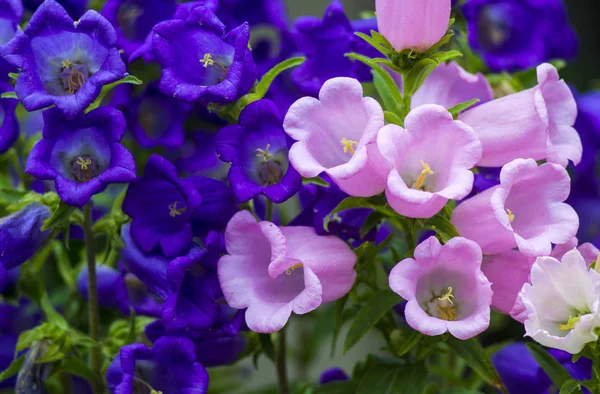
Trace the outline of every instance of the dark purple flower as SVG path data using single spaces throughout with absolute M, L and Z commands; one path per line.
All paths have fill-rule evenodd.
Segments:
M 86 10 L 89 0 L 57 0 L 58 3 L 63 6 L 70 16 L 75 19 L 79 19 L 83 14 Z M 35 12 L 38 8 L 45 0 L 23 0 L 23 5 L 27 10 L 31 12 Z
M 0 47 L 9 42 L 15 35 L 18 29 L 23 15 L 23 6 L 20 0 L 7 0 L 0 3 Z M 2 58 L 0 58 L 0 81 L 4 81 L 8 79 L 8 73 L 17 71 L 17 69 Z
M 224 231 L 228 222 L 239 209 L 238 204 L 231 188 L 223 182 L 207 177 L 198 176 L 187 178 L 187 180 L 193 183 L 202 196 L 202 203 L 192 214 L 191 222 L 194 235 L 204 237 L 211 231 Z
M 137 392 L 147 392 L 156 391 L 165 394 L 203 394 L 207 392 L 209 379 L 207 371 L 197 360 L 194 344 L 186 338 L 166 336 L 159 339 L 149 348 L 143 344 L 134 344 L 123 347 L 120 353 L 109 366 L 107 372 L 107 379 L 110 392 L 122 394 Z
M 20 266 L 15 267 L 15 268 L 7 270 L 4 274 L 0 274 L 0 276 L 4 277 L 4 280 L 0 279 L 0 295 L 3 295 L 9 293 L 14 290 L 19 278 L 20 274 Z
M 225 179 L 229 166 L 218 158 L 215 150 L 216 132 L 204 131 L 197 130 L 190 133 L 184 144 L 177 152 L 178 156 L 177 160 L 175 161 L 177 168 L 186 173 L 207 175 L 216 178 Z
M 474 195 L 482 192 L 500 183 L 500 172 L 501 168 L 489 167 L 478 167 L 478 173 L 474 175 L 474 182 L 472 191 L 470 195 Z
M 470 0 L 461 7 L 467 22 L 469 43 L 473 49 L 481 54 L 491 70 L 496 72 L 526 69 L 535 66 L 552 59 L 561 58 L 569 59 L 576 55 L 578 44 L 577 36 L 569 22 L 567 13 L 561 0 Z
M 37 250 L 48 238 L 51 232 L 51 230 L 41 231 L 42 223 L 51 216 L 50 209 L 45 205 L 37 203 L 32 203 L 18 211 L 0 219 L 0 286 L 4 285 L 8 280 L 8 275 L 7 271 L 19 266 L 32 257 Z
M 121 252 L 123 265 L 152 292 L 157 295 L 160 299 L 165 300 L 171 292 L 167 275 L 167 270 L 171 259 L 156 251 L 147 253 L 141 249 L 137 243 L 133 240 L 130 229 L 133 224 L 127 224 L 122 227 L 121 234 L 125 247 Z M 194 244 L 193 244 L 182 255 L 194 258 L 203 252 Z M 138 294 L 137 299 L 141 298 Z
M 492 361 L 509 393 L 546 394 L 551 389 L 558 391 L 559 388 L 554 387 L 550 379 L 535 360 L 526 347 L 525 343 L 514 343 L 503 348 L 492 356 Z M 574 379 L 583 380 L 587 380 L 591 378 L 591 359 L 580 358 L 576 363 L 571 363 L 571 355 L 565 352 L 555 349 L 551 349 L 549 353 L 563 365 L 569 372 Z
M 351 23 L 346 16 L 341 2 L 335 0 L 328 6 L 322 19 L 310 16 L 299 17 L 294 24 L 293 31 L 296 43 L 300 52 L 304 53 L 307 58 L 306 62 L 292 71 L 292 80 L 304 94 L 316 97 L 324 82 L 335 77 L 350 77 L 362 80 L 372 80 L 369 68 L 344 56 L 348 52 L 360 52 L 375 56 L 377 52 L 353 33 L 357 30 L 367 34 L 371 30 L 376 30 L 376 23 L 375 18 Z
M 191 216 L 194 211 L 201 203 L 200 194 L 192 182 L 179 178 L 175 166 L 159 155 L 151 155 L 146 165 L 144 176 L 131 184 L 124 199 L 122 208 L 124 212 L 132 218 L 131 229 L 131 237 L 145 253 L 149 253 L 159 248 L 166 257 L 178 257 L 191 246 L 192 236 Z
M 377 230 L 373 229 L 362 238 L 360 236 L 360 230 L 366 219 L 373 210 L 365 208 L 360 208 L 345 210 L 333 215 L 333 217 L 329 217 L 331 213 L 348 195 L 344 192 L 327 176 L 323 175 L 324 179 L 329 182 L 330 186 L 328 187 L 311 184 L 302 186 L 299 194 L 302 212 L 289 224 L 293 226 L 313 226 L 319 235 L 335 234 L 347 241 L 352 241 L 355 247 L 366 241 L 374 242 L 377 237 Z M 328 231 L 325 230 L 324 223 L 326 217 L 328 220 Z
M 577 175 L 582 172 L 594 171 L 596 166 L 597 157 L 597 153 L 600 148 L 600 91 L 594 91 L 579 95 L 575 92 L 578 110 L 576 122 L 574 126 L 581 138 L 583 147 L 583 152 L 582 159 L 576 168 Z
M 176 148 L 183 144 L 185 136 L 184 133 L 184 128 L 187 115 L 191 109 L 189 104 L 160 93 L 156 84 L 149 84 L 141 95 L 134 97 L 125 107 L 125 115 L 129 129 L 138 143 L 143 147 L 148 148 L 161 147 L 172 148 Z
M 99 94 L 103 86 L 116 81 L 126 76 L 125 66 L 116 47 L 116 35 L 113 27 L 107 20 L 95 11 L 88 11 L 75 23 L 63 7 L 53 0 L 47 0 L 39 7 L 22 34 L 18 35 L 2 48 L 2 53 L 7 62 L 22 69 L 16 83 L 15 92 L 28 112 L 55 105 L 69 118 L 73 118 L 87 108 Z
M 162 67 L 162 77 L 159 85 L 162 92 L 175 98 L 190 102 L 196 101 L 222 103 L 229 103 L 247 92 L 253 85 L 255 78 L 255 65 L 248 45 L 250 34 L 250 27 L 245 23 L 225 34 L 225 27 L 210 9 L 201 6 L 195 8 L 185 21 L 176 19 L 163 22 L 154 27 L 152 39 L 153 54 Z
M 223 303 L 223 297 L 216 271 L 217 261 L 224 252 L 222 234 L 212 233 L 207 237 L 205 247 L 202 253 L 193 258 L 187 257 L 179 257 L 169 263 L 167 274 L 171 292 L 163 305 L 162 317 L 166 327 L 170 331 L 185 329 L 198 330 L 212 328 L 220 319 Z
M 288 141 L 282 125 L 282 120 L 274 103 L 268 100 L 259 100 L 247 106 L 242 112 L 239 119 L 239 125 L 230 125 L 220 130 L 217 136 L 216 151 L 222 161 L 229 162 L 232 166 L 229 172 L 229 182 L 239 202 L 245 202 L 260 194 L 264 194 L 268 198 L 277 203 L 284 202 L 294 195 L 300 188 L 302 184 L 301 177 L 288 161 Z
M 21 120 L 20 127 L 25 137 L 28 138 L 32 137 L 39 133 L 41 134 L 43 130 L 44 125 L 43 116 L 43 111 L 41 110 L 30 112 L 26 112 Z
M 346 381 L 350 379 L 346 372 L 340 368 L 333 368 L 326 370 L 321 374 L 320 379 L 320 384 L 323 385 L 331 382 L 338 381 Z
M 0 155 L 4 153 L 13 146 L 19 137 L 19 123 L 15 113 L 15 110 L 19 100 L 8 98 L 0 98 Z M 12 87 L 7 83 L 0 81 L 0 93 L 8 91 L 12 91 Z
M 68 204 L 81 207 L 90 202 L 92 196 L 105 190 L 108 185 L 114 183 L 128 183 L 136 178 L 135 163 L 131 154 L 120 143 L 125 130 L 125 121 L 121 112 L 111 107 L 101 107 L 70 120 L 58 109 L 52 108 L 44 111 L 44 123 L 43 138 L 33 148 L 27 160 L 26 172 L 40 180 L 54 180 L 57 192 L 61 199 Z

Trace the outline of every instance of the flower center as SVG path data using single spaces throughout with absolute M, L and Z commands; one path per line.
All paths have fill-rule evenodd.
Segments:
M 450 321 L 456 321 L 456 307 L 453 301 L 454 296 L 453 294 L 453 289 L 450 285 L 447 292 L 438 296 L 434 294 L 430 300 L 426 304 L 424 310 L 431 316 L 436 317 L 443 320 Z
M 257 155 L 255 156 L 262 158 L 258 172 L 258 176 L 263 186 L 268 186 L 276 184 L 280 182 L 283 176 L 283 169 L 280 162 L 276 160 L 274 155 L 269 152 L 270 144 L 267 144 L 266 149 L 256 149 Z
M 86 65 L 68 60 L 62 62 L 61 72 L 59 74 L 64 88 L 68 94 L 74 94 L 78 92 L 81 87 L 82 87 L 89 76 L 89 73 Z
M 288 268 L 285 272 L 286 275 L 291 275 L 296 269 L 301 268 L 303 267 L 303 263 L 298 263 Z
M 568 321 L 567 320 L 566 324 L 562 324 L 558 325 L 558 328 L 562 330 L 566 331 L 574 329 L 575 325 L 577 324 L 580 319 L 580 317 L 579 316 L 573 317 L 574 316 L 569 316 Z
M 499 49 L 509 40 L 511 33 L 511 28 L 503 9 L 497 7 L 489 6 L 482 11 L 478 21 L 478 35 L 483 47 L 488 50 Z
M 509 220 L 511 223 L 515 220 L 515 216 L 513 212 L 508 208 L 506 208 L 506 211 L 508 215 Z
M 94 178 L 98 174 L 99 170 L 98 163 L 94 161 L 92 157 L 87 155 L 82 155 L 73 160 L 71 164 L 72 174 L 75 180 L 80 183 L 84 183 Z
M 169 205 L 169 215 L 174 218 L 178 216 L 187 211 L 187 207 L 177 208 L 179 201 L 175 201 L 174 203 Z
M 224 80 L 228 73 L 228 68 L 220 63 L 214 59 L 211 53 L 205 53 L 202 59 L 199 60 L 201 64 L 202 64 L 204 68 L 208 68 L 214 66 L 218 68 L 221 71 L 222 75 L 218 77 L 218 81 L 221 82 Z
M 154 390 L 151 385 L 142 378 L 139 377 L 134 375 L 133 380 L 134 378 L 134 387 L 133 392 L 137 393 L 140 392 L 150 392 L 150 394 L 163 394 L 163 392 Z
M 342 138 L 341 143 L 343 147 L 343 152 L 346 153 L 350 152 L 351 156 L 355 154 L 355 148 L 357 147 L 358 143 L 358 142 L 353 140 L 349 140 L 345 138 Z
M 412 187 L 412 188 L 420 190 L 424 189 L 424 183 L 428 175 L 434 175 L 434 170 L 433 172 L 430 166 L 430 165 L 426 163 L 422 160 L 420 160 L 420 162 L 422 166 L 422 170 L 416 181 Z

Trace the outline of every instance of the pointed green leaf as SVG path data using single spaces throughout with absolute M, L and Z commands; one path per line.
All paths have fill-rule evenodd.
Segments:
M 480 101 L 480 100 L 476 98 L 477 99 L 470 100 L 456 105 L 448 109 L 448 112 L 450 112 L 455 120 L 458 118 L 459 113 L 469 108 Z
M 537 344 L 527 343 L 526 345 L 529 351 L 540 366 L 556 386 L 562 388 L 565 383 L 566 382 L 572 379 L 568 371 L 553 357 Z
M 1 98 L 9 98 L 18 99 L 18 98 L 15 92 L 5 92 L 0 95 Z
M 445 343 L 460 357 L 485 381 L 505 393 L 507 392 L 499 376 L 488 355 L 477 339 L 475 338 L 463 341 L 452 336 L 451 335 Z
M 41 229 L 43 231 L 53 228 L 57 226 L 61 226 L 69 224 L 70 215 L 74 212 L 77 208 L 60 201 L 58 204 L 53 207 L 51 217 L 45 220 Z
M 458 232 L 452 223 L 447 219 L 439 214 L 428 219 L 424 223 L 424 227 L 428 228 L 435 231 L 441 238 L 444 243 L 455 237 L 459 236 Z
M 404 82 L 405 95 L 412 96 L 419 89 L 431 72 L 440 64 L 434 60 L 426 58 L 421 60 L 411 68 L 411 69 L 406 75 Z
M 86 363 L 84 361 L 74 357 L 64 358 L 61 364 L 61 370 L 69 373 L 83 378 L 89 381 L 93 381 L 93 373 Z
M 303 185 L 313 184 L 318 186 L 329 187 L 330 187 L 330 184 L 321 178 L 317 177 L 313 178 L 304 178 L 303 176 L 302 181 Z
M 384 111 L 384 118 L 387 124 L 397 124 L 395 125 L 403 126 L 404 124 L 402 120 L 396 115 L 393 113 L 388 111 Z
M 344 343 L 344 354 L 360 341 L 360 339 L 372 328 L 398 303 L 403 300 L 398 295 L 390 290 L 381 290 L 373 295 L 361 308 L 356 315 L 353 321 Z
M 25 355 L 24 355 L 20 357 L 12 361 L 12 362 L 0 375 L 0 382 L 1 382 L 17 374 L 24 363 L 25 359 Z
M 127 75 L 127 76 L 117 81 L 110 84 L 104 86 L 101 91 L 99 95 L 85 111 L 87 113 L 97 108 L 101 105 L 102 101 L 108 93 L 118 85 L 125 84 L 142 85 L 143 81 L 140 80 L 136 77 L 132 75 Z
M 18 73 L 8 73 L 9 78 L 11 78 L 13 80 L 17 80 L 17 79 L 19 75 Z
M 581 382 L 580 382 L 576 380 L 567 380 L 562 386 L 560 390 L 560 394 L 576 394 L 582 393 L 581 386 Z
M 259 334 L 259 340 L 264 354 L 276 365 L 277 359 L 274 346 L 274 345 L 272 341 L 271 334 Z
M 435 60 L 439 63 L 442 63 L 447 61 L 458 57 L 462 57 L 463 55 L 460 51 L 456 50 L 450 50 L 452 51 L 444 52 L 437 52 L 431 55 L 431 58 Z

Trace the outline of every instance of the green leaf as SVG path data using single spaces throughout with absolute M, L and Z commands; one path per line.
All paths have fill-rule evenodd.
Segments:
M 442 63 L 454 58 L 458 57 L 462 57 L 463 55 L 460 51 L 456 50 L 450 50 L 452 51 L 444 52 L 437 52 L 431 55 L 431 58 L 435 60 L 439 63 Z
M 439 214 L 428 219 L 423 223 L 424 227 L 428 228 L 435 231 L 441 237 L 443 242 L 447 242 L 451 239 L 460 235 L 452 223 L 447 219 Z
M 569 394 L 582 393 L 581 386 L 581 382 L 580 382 L 576 380 L 567 380 L 562 386 L 560 390 L 560 394 Z
M 12 362 L 0 375 L 0 382 L 1 382 L 17 374 L 24 363 L 26 355 L 24 355 L 12 361 Z
M 354 34 L 361 38 L 362 39 L 378 51 L 385 56 L 387 56 L 389 52 L 389 51 L 378 43 L 375 39 L 368 35 L 361 32 L 355 32 Z
M 64 358 L 61 364 L 60 370 L 84 378 L 89 381 L 93 381 L 94 377 L 93 373 L 86 363 L 84 361 L 74 357 Z
M 447 110 L 452 114 L 454 119 L 457 119 L 459 113 L 469 108 L 480 101 L 478 98 L 471 100 L 455 105 Z
M 390 386 L 389 393 L 406 394 L 421 394 L 425 389 L 428 374 L 424 364 L 418 364 L 398 369 Z
M 14 79 L 12 80 L 17 80 L 17 79 L 19 75 L 18 73 L 8 73 L 9 78 Z
M 127 345 L 131 344 L 135 342 L 137 336 L 136 323 L 136 314 L 134 308 L 130 307 L 130 323 L 129 332 L 127 336 L 125 344 Z
M 567 381 L 572 379 L 568 371 L 554 358 L 538 345 L 530 343 L 525 344 L 529 351 L 540 366 L 556 386 L 562 388 Z
M 474 338 L 464 341 L 451 336 L 450 336 L 446 342 L 447 345 L 460 357 L 485 381 L 503 392 L 507 392 L 498 374 L 485 350 L 481 345 L 476 338 Z
M 335 303 L 333 318 L 333 330 L 331 352 L 331 357 L 333 357 L 335 353 L 335 349 L 337 344 L 337 340 L 343 324 L 343 312 L 346 304 L 350 295 L 346 294 L 345 296 L 337 300 Z
M 360 230 L 360 238 L 362 239 L 381 222 L 383 216 L 380 212 L 374 211 L 368 215 L 363 224 Z
M 426 383 L 427 373 L 424 364 L 411 365 L 379 364 L 368 370 L 359 383 L 357 394 L 387 393 L 394 394 L 420 394 L 424 391 Z
M 40 306 L 46 318 L 50 323 L 54 324 L 59 327 L 66 330 L 69 329 L 69 325 L 62 315 L 59 314 L 54 308 L 47 294 L 45 292 L 40 299 Z
M 392 93 L 387 83 L 380 74 L 374 70 L 371 71 L 373 78 L 374 85 L 379 95 L 382 100 L 383 109 L 392 113 L 397 110 L 398 103 Z
M 402 301 L 399 296 L 390 290 L 381 290 L 373 295 L 362 307 L 358 312 L 355 317 L 345 340 L 343 354 L 347 353 L 368 331 L 376 325 L 378 321 L 382 318 L 398 303 Z
M 61 200 L 58 204 L 53 207 L 51 217 L 45 220 L 41 229 L 43 231 L 53 228 L 57 226 L 64 226 L 69 224 L 70 215 L 74 212 L 77 208 L 67 204 Z
M 313 178 L 304 178 L 303 176 L 302 181 L 303 185 L 313 184 L 318 186 L 329 187 L 330 187 L 330 184 L 321 178 L 317 177 Z
M 276 364 L 277 360 L 275 349 L 273 344 L 272 339 L 270 334 L 259 334 L 259 340 L 264 354 L 275 364 Z
M 388 111 L 384 111 L 384 118 L 387 124 L 395 124 L 401 126 L 403 126 L 403 122 L 398 116 L 393 113 Z
M 223 107 L 229 116 L 236 120 L 240 117 L 239 116 L 245 107 L 254 102 L 264 98 L 275 78 L 285 71 L 303 64 L 307 59 L 303 57 L 296 57 L 285 60 L 276 65 L 264 75 L 254 88 L 252 92 L 243 96 L 235 103 L 231 106 L 227 106 Z
M 413 331 L 408 339 L 402 343 L 398 349 L 395 349 L 397 357 L 401 357 L 406 354 L 411 351 L 413 347 L 417 345 L 417 343 L 424 337 L 421 333 L 417 331 Z
M 358 197 L 348 197 L 345 199 L 331 212 L 328 215 L 324 220 L 324 227 L 327 232 L 328 230 L 329 221 L 336 220 L 336 213 L 349 209 L 360 208 L 371 208 L 381 213 L 386 217 L 396 220 L 400 220 L 400 216 L 388 206 L 384 198 L 380 196 L 368 197 L 370 198 Z
M 427 58 L 421 60 L 411 68 L 404 78 L 404 87 L 405 95 L 410 97 L 419 89 L 431 72 L 440 64 L 434 60 Z
M 369 57 L 355 53 L 348 53 L 344 55 L 351 59 L 357 60 L 372 68 L 373 72 L 377 73 L 381 80 L 380 89 L 385 85 L 386 92 L 382 94 L 390 96 L 388 103 L 395 102 L 397 107 L 403 103 L 403 99 L 398 86 L 396 82 L 390 74 L 379 64 Z M 379 95 L 382 95 L 381 91 Z
M 76 276 L 77 276 L 71 265 L 69 254 L 68 254 L 64 244 L 59 241 L 54 241 L 52 245 L 58 270 L 60 275 L 66 286 L 70 289 L 75 289 Z M 67 226 L 66 229 L 70 229 L 70 226 Z M 68 237 L 67 242 L 68 244 Z
M 44 355 L 34 361 L 37 364 L 54 362 L 62 359 L 65 357 L 65 353 L 63 351 L 61 344 L 56 342 L 50 344 Z
M 0 95 L 1 98 L 9 98 L 18 99 L 18 98 L 15 92 L 5 92 Z
M 315 388 L 312 392 L 312 394 L 344 394 L 355 393 L 356 389 L 354 382 L 350 381 L 333 381 L 335 382 L 328 383 Z
M 128 75 L 120 80 L 110 84 L 104 86 L 101 91 L 98 97 L 94 101 L 85 111 L 85 114 L 99 107 L 102 101 L 107 94 L 114 88 L 119 85 L 124 84 L 128 84 L 141 85 L 144 83 L 136 77 L 132 75 Z

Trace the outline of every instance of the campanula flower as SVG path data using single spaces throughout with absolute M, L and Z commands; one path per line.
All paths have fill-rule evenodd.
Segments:
M 490 283 L 481 270 L 482 252 L 477 244 L 465 238 L 455 237 L 442 246 L 436 237 L 432 236 L 418 245 L 415 250 L 414 257 L 399 262 L 391 271 L 389 277 L 389 284 L 392 290 L 408 301 L 405 310 L 405 319 L 412 328 L 430 336 L 440 335 L 448 331 L 454 336 L 463 340 L 476 336 L 488 328 L 490 320 L 490 306 L 493 294 Z
M 356 52 L 375 57 L 379 53 L 354 34 L 356 30 L 370 35 L 370 30 L 376 30 L 376 22 L 374 18 L 363 21 L 350 22 L 344 11 L 342 3 L 337 0 L 330 3 L 326 10 L 322 20 L 312 16 L 304 16 L 297 19 L 293 27 L 293 35 L 299 51 L 305 55 L 307 61 L 292 71 L 291 77 L 293 82 L 303 94 L 316 97 L 324 83 L 331 78 L 340 77 L 348 77 L 366 81 L 372 80 L 370 69 L 360 62 L 354 61 L 345 56 L 348 52 Z
M 23 3 L 19 0 L 10 0 L 2 2 L 0 10 L 0 47 L 9 42 L 15 35 L 19 29 L 19 25 L 23 15 Z M 17 69 L 2 58 L 0 58 L 0 74 L 3 81 L 8 79 L 8 73 L 17 71 Z
M 19 137 L 19 123 L 15 113 L 15 110 L 18 103 L 18 100 L 10 98 L 0 98 L 0 155 L 4 153 L 13 146 Z M 0 82 L 0 93 L 12 91 L 12 87 L 8 83 Z
M 218 265 L 218 275 L 224 296 L 229 306 L 239 309 L 246 308 L 246 323 L 251 330 L 263 333 L 271 333 L 280 330 L 287 322 L 292 312 L 299 314 L 305 314 L 317 308 L 322 304 L 338 299 L 347 293 L 353 285 L 356 274 L 353 268 L 357 257 L 342 240 L 333 236 L 318 236 L 312 227 L 279 227 L 269 222 L 257 223 L 254 217 L 247 211 L 240 211 L 229 222 L 225 235 L 227 254 L 220 259 Z
M 159 339 L 149 348 L 143 344 L 137 343 L 125 346 L 108 367 L 106 377 L 110 391 L 114 393 L 131 393 L 140 390 L 144 392 L 161 392 L 165 394 L 185 393 L 190 394 L 203 394 L 207 392 L 209 379 L 207 371 L 197 360 L 195 347 L 190 339 L 178 337 L 166 336 Z
M 179 179 L 175 166 L 159 155 L 152 155 L 146 165 L 144 176 L 131 184 L 123 202 L 123 211 L 132 218 L 131 229 L 131 237 L 145 253 L 149 253 L 159 248 L 166 257 L 177 257 L 190 247 L 192 240 L 192 234 L 191 217 L 194 211 L 201 203 L 201 197 L 194 184 L 187 180 Z
M 193 184 L 201 194 L 202 200 L 202 204 L 193 211 L 191 218 L 191 223 L 194 236 L 204 237 L 212 231 L 223 232 L 228 222 L 239 209 L 237 201 L 231 188 L 224 182 L 211 178 L 200 176 L 188 177 L 187 180 Z
M 581 351 L 586 343 L 598 341 L 597 329 L 600 325 L 600 317 L 598 313 L 600 302 L 600 276 L 595 270 L 589 269 L 579 250 L 573 249 L 565 254 L 560 261 L 552 257 L 539 257 L 534 264 L 531 271 L 531 284 L 526 283 L 520 291 L 517 302 L 510 315 L 525 325 L 526 335 L 545 346 L 562 350 L 575 354 Z
M 474 176 L 470 170 L 477 163 L 481 156 L 481 145 L 474 132 L 469 126 L 460 121 L 454 121 L 451 115 L 443 106 L 428 104 L 416 108 L 410 112 L 405 121 L 405 128 L 392 124 L 384 126 L 378 133 L 377 142 L 380 152 L 393 165 L 387 181 L 386 198 L 391 207 L 403 216 L 418 218 L 428 218 L 440 211 L 449 199 L 462 199 L 471 192 Z
M 574 209 L 564 202 L 569 195 L 570 187 L 570 179 L 566 170 L 557 164 L 545 163 L 540 166 L 532 159 L 516 159 L 503 167 L 500 176 L 500 184 L 462 202 L 453 212 L 451 221 L 461 235 L 477 242 L 485 254 L 492 254 L 506 251 L 518 247 L 521 252 L 528 256 L 548 256 L 551 251 L 551 244 L 565 243 L 576 235 L 579 225 L 579 219 Z
M 90 202 L 92 196 L 105 190 L 108 185 L 114 183 L 128 183 L 136 178 L 136 167 L 131 153 L 120 144 L 125 130 L 125 121 L 121 112 L 111 107 L 100 107 L 90 112 L 69 120 L 57 107 L 44 111 L 44 123 L 43 138 L 33 148 L 27 160 L 26 173 L 42 180 L 53 180 L 58 194 L 63 201 L 74 206 L 81 207 Z
M 577 114 L 577 108 L 572 92 L 563 80 L 560 80 L 556 68 L 549 64 L 542 64 L 537 69 L 538 85 L 530 89 L 499 98 L 470 109 L 461 114 L 459 118 L 474 129 L 483 146 L 483 154 L 478 166 L 489 167 L 499 167 L 514 159 L 521 158 L 545 159 L 549 162 L 559 164 L 566 167 L 570 159 L 576 166 L 580 161 L 582 154 L 581 139 L 573 127 Z
M 381 193 L 385 188 L 386 180 L 390 170 L 390 166 L 378 150 L 376 140 L 377 134 L 384 124 L 383 111 L 378 101 L 368 97 L 363 98 L 363 90 L 359 80 L 341 77 L 328 80 L 320 90 L 319 99 L 304 97 L 294 103 L 290 108 L 284 120 L 284 130 L 296 141 L 290 151 L 290 160 L 295 169 L 304 177 L 309 178 L 315 177 L 324 172 L 345 192 L 353 196 L 371 196 Z
M 333 368 L 326 370 L 322 373 L 318 382 L 322 385 L 332 382 L 337 381 L 346 381 L 350 379 L 346 372 L 340 368 Z
M 50 209 L 45 205 L 38 203 L 33 203 L 26 206 L 20 210 L 0 219 L 0 288 L 8 281 L 8 271 L 22 264 L 33 256 L 41 245 L 47 240 L 51 233 L 51 230 L 40 231 L 44 221 L 51 216 Z
M 65 8 L 65 9 L 73 19 L 79 19 L 85 12 L 88 6 L 89 0 L 57 0 L 58 3 Z M 33 13 L 38 9 L 38 7 L 46 0 L 23 0 L 22 2 L 25 9 Z
M 255 81 L 255 64 L 248 46 L 250 31 L 247 22 L 225 34 L 225 27 L 212 11 L 208 8 L 200 6 L 194 9 L 186 20 L 175 19 L 162 22 L 153 28 L 152 43 L 153 53 L 162 68 L 162 76 L 159 89 L 165 94 L 184 101 L 192 102 L 196 101 L 222 103 L 231 103 L 250 89 Z
M 467 22 L 468 37 L 471 48 L 480 53 L 491 70 L 496 72 L 521 70 L 536 66 L 541 63 L 559 58 L 570 59 L 576 55 L 578 47 L 578 42 L 576 34 L 569 22 L 565 6 L 561 0 L 470 0 L 461 7 Z
M 376 0 L 376 12 L 379 31 L 391 44 L 398 53 L 406 49 L 412 49 L 420 52 L 424 52 L 439 41 L 447 33 L 450 16 L 451 0 Z
M 104 85 L 114 82 L 126 76 L 125 66 L 116 47 L 116 35 L 113 27 L 107 20 L 95 11 L 88 11 L 76 22 L 69 16 L 63 7 L 53 0 L 47 0 L 38 8 L 22 34 L 18 35 L 1 49 L 4 60 L 21 69 L 14 90 L 25 108 L 29 111 L 37 110 L 54 105 L 70 119 L 81 113 L 96 99 Z
M 245 202 L 260 194 L 264 194 L 268 198 L 277 203 L 282 203 L 297 193 L 303 183 L 301 177 L 288 161 L 288 138 L 284 131 L 281 117 L 275 104 L 268 100 L 259 100 L 248 105 L 241 113 L 238 125 L 229 125 L 219 131 L 216 142 L 216 152 L 220 159 L 233 165 L 229 171 L 229 182 L 239 202 Z

